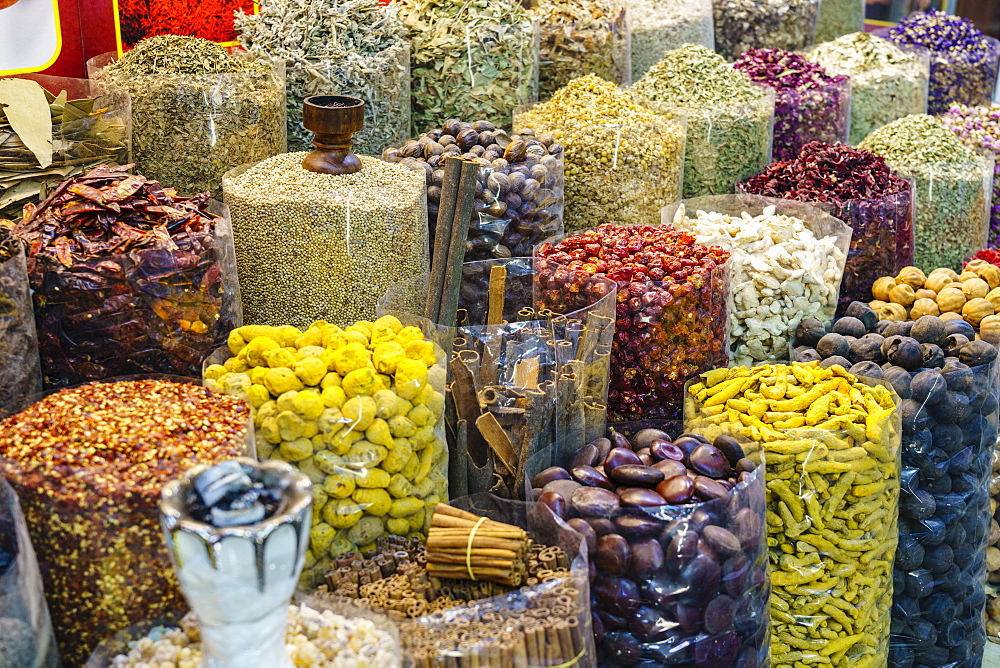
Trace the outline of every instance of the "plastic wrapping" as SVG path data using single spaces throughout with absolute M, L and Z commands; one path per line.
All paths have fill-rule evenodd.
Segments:
M 914 257 L 914 242 L 913 219 L 914 209 L 913 180 L 908 178 L 910 184 L 907 190 L 877 198 L 830 201 L 826 202 L 814 201 L 808 204 L 847 224 L 851 229 L 850 244 L 839 289 L 838 313 L 853 301 L 872 301 L 871 286 L 877 278 L 887 275 L 894 275 L 904 267 L 912 265 Z M 745 182 L 737 185 L 737 192 L 747 192 Z M 819 319 L 828 321 L 832 315 Z
M 65 665 L 80 665 L 103 636 L 149 617 L 155 617 L 180 608 L 183 600 L 162 537 L 157 506 L 162 485 L 197 463 L 212 463 L 253 452 L 253 435 L 249 430 L 247 406 L 201 389 L 166 391 L 161 384 L 196 385 L 191 379 L 162 376 L 149 380 L 108 381 L 59 390 L 39 400 L 39 410 L 52 409 L 43 415 L 21 413 L 2 422 L 7 441 L 0 444 L 0 470 L 19 495 L 26 522 L 38 559 L 60 652 Z M 105 454 L 110 436 L 103 436 L 98 455 L 79 450 L 84 425 L 66 424 L 66 413 L 73 405 L 78 415 L 91 411 L 102 415 L 101 430 L 118 436 L 121 452 Z M 117 405 L 132 413 L 141 410 L 151 415 L 137 433 L 133 419 L 113 419 Z M 175 437 L 166 436 L 168 420 L 181 420 L 202 426 L 183 429 Z M 151 428 L 154 415 L 164 412 L 163 427 Z
M 451 380 L 447 416 L 449 440 L 454 457 L 449 485 L 453 497 L 488 491 L 507 498 L 523 498 L 522 482 L 525 463 L 537 449 L 563 436 L 596 434 L 604 427 L 615 313 L 615 283 L 608 279 L 568 270 L 554 263 L 529 257 L 465 263 L 459 296 L 460 324 L 452 333 L 453 349 L 449 364 Z M 422 306 L 427 284 L 425 278 L 391 288 L 380 306 L 380 312 L 417 312 Z M 490 280 L 494 270 L 505 270 L 501 323 L 489 324 Z
M 1000 103 L 989 106 L 971 107 L 954 105 L 945 113 L 939 116 L 940 120 L 960 138 L 969 147 L 975 150 L 983 150 L 993 154 L 995 162 L 994 166 L 992 200 L 990 208 L 987 248 L 992 249 L 1000 246 Z
M 371 322 L 359 323 L 344 330 L 321 321 L 302 331 L 290 326 L 277 327 L 247 326 L 234 331 L 227 348 L 219 349 L 206 362 L 204 373 L 206 386 L 247 399 L 253 408 L 258 457 L 284 460 L 308 476 L 313 484 L 313 524 L 301 584 L 310 589 L 320 584 L 333 556 L 368 546 L 385 534 L 424 535 L 435 503 L 448 500 L 449 459 L 444 426 L 446 345 L 435 328 L 426 319 L 406 319 L 408 327 L 392 315 Z
M 865 14 L 865 0 L 823 0 L 820 5 L 816 31 L 815 42 L 824 42 L 849 33 L 858 32 L 864 30 Z
M 839 81 L 833 81 L 827 86 L 805 89 L 777 88 L 773 148 L 773 160 L 793 160 L 804 145 L 812 141 L 820 141 L 828 143 L 846 143 L 848 139 L 851 103 L 851 81 L 849 77 L 838 76 Z
M 895 394 L 873 381 L 849 379 L 821 369 L 794 364 L 753 370 L 778 381 L 773 387 L 783 395 L 778 400 L 759 399 L 765 403 L 762 421 L 734 408 L 756 386 L 733 374 L 747 373 L 747 369 L 731 370 L 724 377 L 712 372 L 692 381 L 686 394 L 687 427 L 712 437 L 718 429 L 731 429 L 747 438 L 756 433 L 763 439 L 767 493 L 766 522 L 771 569 L 771 656 L 773 666 L 826 665 L 845 668 L 863 665 L 884 665 L 888 653 L 893 560 L 897 541 L 897 508 L 900 480 L 900 418 Z M 789 387 L 816 372 L 821 373 L 809 391 L 825 398 L 813 404 L 785 399 L 783 376 Z M 836 417 L 833 413 L 833 402 L 852 401 L 847 397 L 864 392 L 867 416 Z M 735 398 L 718 403 L 719 382 L 737 383 Z M 844 382 L 849 388 L 827 393 L 826 387 Z M 824 425 L 848 426 L 847 430 L 818 428 Z M 761 383 L 759 389 L 771 393 L 772 385 Z M 801 426 L 783 428 L 782 423 Z M 771 414 L 786 407 L 790 411 Z
M 631 72 L 629 23 L 627 15 L 627 2 L 623 0 L 537 0 L 532 5 L 531 13 L 540 26 L 539 69 L 539 100 L 547 100 L 558 90 L 575 78 L 592 74 L 618 85 L 630 83 Z
M 465 254 L 465 262 L 508 257 L 529 257 L 534 247 L 544 239 L 563 232 L 564 184 L 563 148 L 549 137 L 540 136 L 547 143 L 538 143 L 533 129 L 518 129 L 513 138 L 487 121 L 477 121 L 471 124 L 448 120 L 444 126 L 396 148 L 389 148 L 381 153 L 384 160 L 408 166 L 419 163 L 420 169 L 430 169 L 432 185 L 428 188 L 428 220 L 430 227 L 430 244 L 433 245 L 444 172 L 444 156 L 451 154 L 474 157 L 482 164 L 477 179 L 476 193 Z M 463 133 L 463 141 L 457 145 L 453 140 Z
M 729 343 L 730 364 L 752 366 L 761 362 L 788 359 L 787 339 L 803 317 L 815 317 L 825 322 L 832 320 L 837 306 L 837 299 L 851 238 L 851 229 L 840 220 L 806 203 L 742 194 L 697 198 L 665 207 L 662 212 L 662 222 L 693 233 L 701 245 L 723 247 L 732 252 L 730 283 L 733 298 Z M 794 227 L 795 222 L 764 219 L 752 225 L 747 217 L 768 216 L 773 215 L 795 218 L 813 235 L 811 240 Z M 696 212 L 716 213 L 735 218 L 726 222 L 704 218 Z
M 636 81 L 669 51 L 685 44 L 698 44 L 714 50 L 714 36 L 711 0 L 627 0 L 631 37 L 631 81 Z
M 170 231 L 173 249 L 152 245 L 125 252 L 101 252 L 100 238 L 94 239 L 85 253 L 74 253 L 67 266 L 57 250 L 43 246 L 32 256 L 34 230 L 31 223 L 15 229 L 15 236 L 30 243 L 27 261 L 44 385 L 57 387 L 118 376 L 142 373 L 165 373 L 198 377 L 202 360 L 224 341 L 230 330 L 241 323 L 240 295 L 228 209 L 212 201 L 197 208 L 215 219 L 210 229 Z M 71 229 L 71 233 L 93 234 L 92 229 Z M 193 203 L 184 203 L 179 211 L 190 211 Z M 132 229 L 143 240 L 146 231 Z
M 11 238 L 8 230 L 0 228 L 0 345 L 4 350 L 0 360 L 0 417 L 22 410 L 28 398 L 42 390 L 37 338 L 23 246 Z
M 820 9 L 820 0 L 713 0 L 715 39 L 716 50 L 730 62 L 746 51 L 755 48 L 777 48 L 791 51 L 800 50 L 813 43 Z
M 1000 583 L 1000 539 L 1000 522 L 997 518 L 997 511 L 1000 507 L 1000 441 L 999 439 L 992 456 L 992 474 L 990 480 L 990 508 L 991 514 L 989 534 L 987 540 L 988 545 L 986 553 L 987 579 L 986 591 L 987 595 L 986 612 L 987 619 L 985 625 L 987 640 L 996 643 L 1000 643 L 1000 591 L 998 587 Z
M 867 41 L 881 39 L 865 33 L 844 37 L 851 41 L 840 46 L 838 42 L 816 45 L 807 54 L 808 58 L 820 64 L 830 73 L 850 76 L 851 94 L 849 144 L 854 146 L 879 127 L 910 114 L 926 113 L 930 62 L 930 57 L 926 49 L 912 45 L 902 45 L 889 42 L 901 52 L 892 59 L 886 58 L 882 62 L 867 63 L 858 51 Z M 849 55 L 842 55 L 841 48 Z
M 45 599 L 40 572 L 17 497 L 8 483 L 0 477 L 0 632 L 0 661 L 2 665 L 21 668 L 51 668 L 59 665 L 51 621 Z
M 21 74 L 18 78 L 32 80 L 44 89 L 52 121 L 51 134 L 54 149 L 51 155 L 51 164 L 42 167 L 38 157 L 26 147 L 18 133 L 18 128 L 11 127 L 5 113 L 1 116 L 0 131 L 4 132 L 4 139 L 0 141 L 0 218 L 19 220 L 24 204 L 42 202 L 65 178 L 86 172 L 100 164 L 123 164 L 128 162 L 130 135 L 130 113 L 128 97 L 111 99 L 102 95 L 94 84 L 86 80 L 41 75 Z
M 746 455 L 757 467 L 722 497 L 696 503 L 621 508 L 609 517 L 578 517 L 577 505 L 569 502 L 570 487 L 580 488 L 565 470 L 570 469 L 583 481 L 586 473 L 575 466 L 600 449 L 589 444 L 580 448 L 582 440 L 564 440 L 540 452 L 528 463 L 528 481 L 541 474 L 543 483 L 560 464 L 565 477 L 550 484 L 569 493 L 564 503 L 571 526 L 590 529 L 583 534 L 595 543 L 597 568 L 592 571 L 591 604 L 600 665 L 632 665 L 637 656 L 656 665 L 703 665 L 768 667 L 769 586 L 764 528 L 764 472 L 759 444 L 742 443 Z M 683 430 L 681 421 L 648 421 L 615 424 L 610 445 L 624 446 L 614 431 L 632 442 L 643 429 L 660 429 L 675 439 Z M 624 549 L 627 554 L 624 572 L 617 572 L 610 551 Z M 551 490 L 547 487 L 533 489 L 534 499 Z
M 229 172 L 224 179 L 225 199 L 232 212 L 236 255 L 246 321 L 256 324 L 305 326 L 320 319 L 343 326 L 374 318 L 376 304 L 389 285 L 428 271 L 426 184 L 431 176 L 362 155 L 362 169 L 354 174 L 332 175 L 309 173 L 300 164 L 306 153 L 289 153 Z
M 127 92 L 131 102 L 132 142 L 131 159 L 140 165 L 143 174 L 175 188 L 184 195 L 210 190 L 216 198 L 221 196 L 223 175 L 232 168 L 264 159 L 286 151 L 285 72 L 284 63 L 269 63 L 269 69 L 225 74 L 172 74 L 152 73 L 141 76 L 117 75 L 105 68 L 118 58 L 114 52 L 92 58 L 87 64 L 89 75 L 113 100 Z M 250 60 L 246 52 L 236 50 L 233 55 Z
M 686 126 L 683 118 L 667 119 L 636 105 L 635 111 L 615 110 L 612 118 L 598 118 L 585 101 L 572 102 L 574 115 L 582 115 L 585 120 L 569 117 L 561 110 L 563 103 L 558 96 L 551 101 L 514 114 L 514 128 L 531 128 L 537 133 L 550 133 L 565 149 L 565 166 L 566 172 L 564 225 L 567 231 L 581 230 L 605 222 L 656 224 L 656 213 L 660 207 L 679 198 L 683 178 Z

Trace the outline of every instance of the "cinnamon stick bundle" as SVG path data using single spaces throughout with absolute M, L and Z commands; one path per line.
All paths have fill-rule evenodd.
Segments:
M 532 542 L 525 531 L 519 527 L 492 521 L 439 502 L 434 510 L 426 546 L 427 571 L 430 576 L 451 579 L 482 580 L 519 587 L 526 577 L 528 555 L 531 550 Z

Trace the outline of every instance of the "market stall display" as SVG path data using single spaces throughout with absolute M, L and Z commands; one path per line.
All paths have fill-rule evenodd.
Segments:
M 697 244 L 722 247 L 731 253 L 729 282 L 733 299 L 728 347 L 729 364 L 753 366 L 763 362 L 788 360 L 788 340 L 801 319 L 811 316 L 827 322 L 833 319 L 852 235 L 850 228 L 839 220 L 809 205 L 750 195 L 725 195 L 697 198 L 666 207 L 662 213 L 663 223 L 693 235 Z
M 950 129 L 972 149 L 991 153 L 994 158 L 992 201 L 989 216 L 989 231 L 987 237 L 987 247 L 996 247 L 1000 242 L 1000 105 L 995 104 L 991 106 L 970 107 L 963 105 L 952 105 L 947 112 L 938 116 L 943 124 Z
M 872 290 L 874 299 L 868 303 L 877 312 L 879 320 L 901 321 L 914 320 L 926 315 L 941 316 L 946 319 L 964 319 L 993 343 L 1000 343 L 1000 331 L 995 335 L 989 327 L 995 320 L 993 316 L 1000 311 L 1000 269 L 983 259 L 974 259 L 966 265 L 961 275 L 949 268 L 938 268 L 926 275 L 916 267 L 905 267 L 894 276 L 882 276 L 873 283 Z
M 5 416 L 22 409 L 33 395 L 39 393 L 42 388 L 37 339 L 24 250 L 6 228 L 0 226 L 0 345 L 4 350 L 0 363 L 0 415 Z
M 551 135 L 539 134 L 528 128 L 520 129 L 512 136 L 488 120 L 479 120 L 471 123 L 450 119 L 438 128 L 396 147 L 389 147 L 381 152 L 383 160 L 422 170 L 430 169 L 431 184 L 427 190 L 428 221 L 430 228 L 430 242 L 433 247 L 442 195 L 446 156 L 453 155 L 477 161 L 481 166 L 477 179 L 475 200 L 465 252 L 465 262 L 510 257 L 529 257 L 538 242 L 563 232 L 564 179 L 563 148 Z
M 702 46 L 688 45 L 670 51 L 628 90 L 640 101 L 658 113 L 671 117 L 684 117 L 688 126 L 683 171 L 683 198 L 731 193 L 736 182 L 759 172 L 770 162 L 775 99 L 772 90 L 754 85 L 746 75 L 736 70 L 719 55 Z
M 37 75 L 23 75 L 18 79 L 0 79 L 0 188 L 0 218 L 19 219 L 24 204 L 41 202 L 66 178 L 87 172 L 101 163 L 124 163 L 128 161 L 129 141 L 129 116 L 128 99 L 108 100 L 87 80 Z
M 889 168 L 884 159 L 869 152 L 838 144 L 808 143 L 793 160 L 772 163 L 761 173 L 737 185 L 737 191 L 770 197 L 807 202 L 846 223 L 853 230 L 839 294 L 838 310 L 842 311 L 851 301 L 870 301 L 873 282 L 881 276 L 892 275 L 913 263 L 913 189 L 911 181 L 896 176 Z
M 885 158 L 887 164 L 902 177 L 914 179 L 915 206 L 914 223 L 915 248 L 914 264 L 925 271 L 938 267 L 958 266 L 964 258 L 985 246 L 987 233 L 991 183 L 994 167 L 992 156 L 981 155 L 966 146 L 936 118 L 928 115 L 910 115 L 895 121 L 875 131 L 857 146 Z
M 823 0 L 820 5 L 815 38 L 814 42 L 819 43 L 829 41 L 851 33 L 857 33 L 864 30 L 866 3 L 862 0 Z
M 897 503 L 900 493 L 900 415 L 898 399 L 891 389 L 848 373 L 841 365 L 794 364 L 711 370 L 688 384 L 685 407 L 686 425 L 712 439 L 728 432 L 762 443 L 766 465 L 766 526 L 771 568 L 771 659 L 774 665 L 827 665 L 839 668 L 885 664 L 889 642 L 893 559 L 905 552 L 897 549 Z
M 680 422 L 649 421 L 619 426 L 633 434 L 629 438 L 612 427 L 608 435 L 579 447 L 580 440 L 567 440 L 539 453 L 529 466 L 535 500 L 562 517 L 585 538 L 597 568 L 592 578 L 591 597 L 594 630 L 600 665 L 632 665 L 640 656 L 661 665 L 684 663 L 752 667 L 768 665 L 768 605 L 769 593 L 764 526 L 764 479 L 760 445 L 719 434 L 713 441 L 697 433 L 681 433 Z
M 164 35 L 144 39 L 119 59 L 113 53 L 95 57 L 88 64 L 91 79 L 113 100 L 123 100 L 126 93 L 131 106 L 131 157 L 149 177 L 174 186 L 181 192 L 211 191 L 216 198 L 222 193 L 222 176 L 232 168 L 263 159 L 286 151 L 285 86 L 284 65 L 264 59 L 254 59 L 244 52 L 229 52 L 221 46 L 200 38 Z
M 990 103 L 1000 70 L 1000 42 L 977 29 L 971 20 L 948 14 L 932 8 L 926 12 L 916 12 L 902 20 L 893 28 L 880 30 L 875 33 L 901 45 L 911 44 L 928 49 L 930 56 L 930 78 L 928 96 L 928 114 L 942 114 L 953 104 L 981 105 Z
M 711 0 L 628 0 L 627 5 L 631 37 L 631 81 L 635 82 L 640 78 L 668 52 L 687 44 L 697 44 L 710 49 L 714 49 L 714 36 Z
M 309 0 L 305 2 L 286 0 L 266 0 L 257 4 L 252 14 L 236 11 L 235 26 L 240 43 L 251 54 L 285 63 L 288 151 L 311 150 L 312 133 L 302 125 L 302 105 L 305 98 L 315 95 L 352 95 L 365 101 L 365 128 L 354 136 L 356 152 L 376 156 L 387 145 L 405 141 L 410 135 L 410 55 L 406 32 L 396 6 L 386 7 L 376 0 Z
M 565 204 L 564 225 L 567 230 L 579 230 L 607 222 L 655 224 L 659 208 L 680 196 L 685 140 L 685 125 L 682 119 L 668 119 L 635 102 L 629 94 L 595 75 L 588 75 L 574 80 L 555 93 L 550 100 L 515 114 L 514 128 L 532 128 L 535 132 L 551 135 L 565 150 Z
M 1000 591 L 998 587 L 1000 583 L 1000 522 L 997 511 L 1000 510 L 1000 440 L 994 449 L 992 460 L 992 472 L 990 480 L 990 509 L 991 515 L 986 554 L 987 579 L 986 594 L 987 594 L 985 627 L 987 640 L 996 643 L 1000 643 Z
M 815 42 L 816 27 L 821 5 L 820 0 L 713 0 L 715 39 L 715 47 L 720 55 L 731 62 L 747 50 L 758 48 L 800 50 Z
M 850 118 L 851 98 L 851 81 L 848 76 L 828 73 L 823 67 L 798 54 L 776 49 L 753 49 L 743 53 L 733 64 L 736 69 L 748 75 L 752 81 L 773 88 L 776 92 L 772 151 L 775 160 L 790 160 L 795 158 L 803 146 L 813 141 L 832 143 L 847 142 Z
M 252 405 L 258 457 L 286 460 L 313 482 L 313 522 L 303 578 L 305 588 L 315 587 L 336 555 L 368 545 L 387 533 L 399 535 L 422 534 L 430 517 L 424 509 L 448 498 L 448 452 L 444 437 L 445 352 L 417 326 L 405 326 L 392 315 L 373 321 L 361 321 L 344 329 L 320 320 L 306 329 L 252 325 L 233 330 L 227 347 L 208 359 L 204 372 L 206 386 L 246 399 Z
M 538 27 L 527 10 L 513 0 L 475 0 L 459 3 L 442 0 L 417 0 L 400 5 L 400 15 L 410 38 L 412 133 L 424 133 L 451 118 L 466 119 L 487 118 L 505 121 L 517 107 L 534 103 L 538 98 Z
M 728 364 L 729 317 L 732 291 L 730 252 L 716 246 L 708 247 L 695 243 L 694 235 L 666 226 L 635 226 L 604 224 L 595 229 L 572 235 L 554 244 L 545 242 L 538 250 L 537 256 L 573 270 L 610 278 L 618 283 L 616 325 L 611 354 L 611 373 L 608 401 L 608 421 L 679 417 L 684 381 L 702 371 Z
M 804 322 L 796 338 L 798 360 L 822 359 L 823 366 L 843 364 L 842 356 L 856 363 L 851 371 L 889 383 L 900 398 L 903 449 L 899 509 L 899 546 L 893 572 L 892 634 L 888 659 L 894 666 L 952 666 L 964 668 L 981 665 L 985 637 L 983 622 L 987 538 L 990 526 L 988 485 L 997 433 L 998 399 L 995 346 L 976 339 L 972 326 L 961 320 L 946 320 L 934 315 L 921 316 L 913 321 L 876 323 L 875 312 L 858 307 L 857 316 L 842 317 L 828 332 L 817 322 Z
M 588 75 L 593 75 L 616 84 L 629 84 L 631 73 L 629 23 L 627 19 L 627 4 L 622 0 L 539 0 L 531 3 L 530 14 L 540 27 L 539 68 L 539 99 L 545 101 L 573 80 Z
M 829 73 L 850 76 L 851 90 L 849 145 L 856 145 L 873 131 L 899 118 L 912 114 L 926 113 L 930 60 L 927 51 L 921 47 L 909 44 L 901 45 L 886 39 L 862 32 L 854 32 L 831 41 L 816 45 L 806 54 L 809 59 L 819 64 Z
M 69 665 L 81 665 L 101 637 L 144 620 L 170 613 L 183 605 L 161 536 L 157 508 L 162 485 L 198 463 L 212 463 L 246 454 L 250 446 L 249 407 L 242 401 L 187 382 L 159 379 L 93 383 L 59 390 L 0 423 L 0 470 L 19 495 L 30 536 L 37 554 L 62 660 Z
M 11 230 L 13 237 L 25 245 L 44 384 L 48 388 L 137 373 L 164 373 L 197 377 L 203 359 L 224 340 L 233 326 L 240 324 L 239 288 L 235 273 L 231 231 L 226 211 L 209 202 L 209 192 L 183 197 L 176 190 L 132 172 L 134 165 L 115 167 L 101 165 L 86 174 L 63 182 L 40 205 L 27 204 L 23 220 Z

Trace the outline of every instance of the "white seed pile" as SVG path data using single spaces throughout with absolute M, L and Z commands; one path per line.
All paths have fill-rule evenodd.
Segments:
M 376 304 L 390 285 L 426 272 L 428 268 L 425 174 L 362 155 L 362 169 L 354 174 L 330 175 L 310 172 L 300 165 L 307 152 L 283 154 L 263 161 L 240 174 L 226 176 L 223 186 L 232 219 L 245 322 L 276 326 L 290 324 L 303 328 L 320 319 L 345 327 L 359 320 L 374 320 Z
M 739 217 L 698 210 L 693 218 L 687 217 L 682 204 L 675 213 L 674 226 L 695 233 L 698 244 L 722 246 L 732 252 L 732 281 L 733 309 L 731 315 L 730 351 L 732 364 L 753 366 L 761 361 L 787 360 L 788 340 L 801 320 L 809 316 L 828 322 L 834 314 L 846 257 L 833 236 L 817 238 L 801 219 L 777 214 L 773 206 L 766 207 L 756 218 L 745 212 Z

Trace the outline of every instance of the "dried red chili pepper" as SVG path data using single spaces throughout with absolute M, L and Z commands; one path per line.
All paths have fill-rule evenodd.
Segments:
M 996 266 L 1000 267 L 1000 251 L 989 249 L 985 249 L 978 252 L 973 259 L 980 259 Z M 969 264 L 966 261 L 963 265 Z
M 223 342 L 237 322 L 238 300 L 233 251 L 226 252 L 215 235 L 226 233 L 228 222 L 205 211 L 209 192 L 187 198 L 129 171 L 134 165 L 115 167 L 101 166 L 82 176 L 63 182 L 40 206 L 26 205 L 22 222 L 13 229 L 13 235 L 25 244 L 45 387 L 57 387 L 117 376 L 149 372 L 199 376 L 202 359 Z
M 608 407 L 608 421 L 625 421 L 646 418 L 680 418 L 684 382 L 698 373 L 728 364 L 729 282 L 729 252 L 721 248 L 697 245 L 694 236 L 667 225 L 656 227 L 606 224 L 572 236 L 554 245 L 547 243 L 540 246 L 537 255 L 575 270 L 609 277 L 618 283 L 615 336 L 612 351 Z M 574 286 L 567 286 L 567 294 L 571 294 Z

